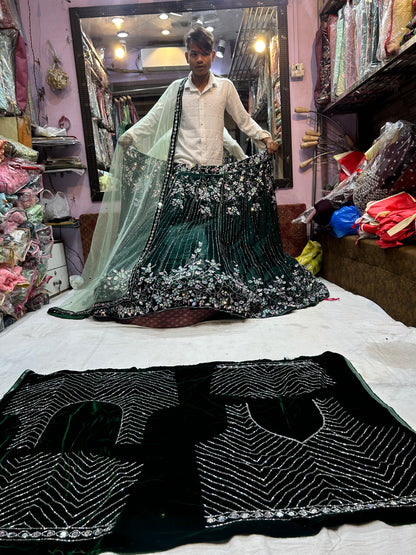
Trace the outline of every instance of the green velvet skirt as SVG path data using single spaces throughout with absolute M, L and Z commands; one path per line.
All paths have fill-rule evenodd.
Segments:
M 86 315 L 125 320 L 176 309 L 210 309 L 241 318 L 261 318 L 280 315 L 316 304 L 328 296 L 326 287 L 294 259 L 283 252 L 278 219 L 276 201 L 271 171 L 271 159 L 265 152 L 242 161 L 222 166 L 194 167 L 176 166 L 171 177 L 160 196 L 151 232 L 143 252 L 139 254 L 131 272 L 126 273 L 121 265 L 114 267 L 101 281 L 95 292 L 96 301 Z M 129 166 L 140 171 L 140 153 L 133 153 Z M 134 183 L 134 169 L 128 179 Z M 128 291 L 117 297 L 117 290 Z

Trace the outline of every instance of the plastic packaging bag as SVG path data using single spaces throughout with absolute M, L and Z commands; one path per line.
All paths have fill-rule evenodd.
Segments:
M 358 234 L 358 230 L 353 227 L 356 221 L 361 215 L 357 208 L 353 204 L 348 206 L 344 206 L 338 210 L 335 211 L 332 216 L 329 225 L 333 234 L 338 238 L 348 235 Z
M 316 241 L 309 240 L 302 252 L 296 259 L 296 260 L 314 275 L 318 274 L 322 266 L 323 255 L 323 251 L 322 247 L 320 243 Z
M 33 136 L 38 137 L 45 137 L 49 138 L 54 137 L 62 137 L 67 136 L 67 130 L 64 128 L 58 128 L 44 125 L 46 126 L 32 126 L 32 130 Z
M 50 221 L 63 220 L 70 217 L 70 210 L 68 201 L 66 196 L 62 191 L 58 191 L 55 195 L 50 191 L 46 189 L 41 192 L 40 197 L 40 202 L 44 208 L 44 221 L 48 222 Z
M 377 54 L 379 59 L 383 61 L 390 55 L 394 54 L 400 48 L 400 42 L 406 31 L 406 26 L 411 20 L 413 16 L 413 4 L 412 0 L 386 0 L 382 6 L 381 19 L 379 46 Z

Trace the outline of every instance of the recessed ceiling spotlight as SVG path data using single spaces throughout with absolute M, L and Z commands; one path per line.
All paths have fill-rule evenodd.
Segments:
M 159 16 L 160 19 L 163 20 L 169 19 L 167 18 L 169 17 L 167 13 L 161 13 Z
M 214 31 L 214 27 L 210 25 L 206 27 L 206 30 L 212 33 Z
M 264 39 L 258 39 L 255 44 L 254 47 L 254 48 L 257 53 L 263 53 L 266 47 L 266 44 Z
M 118 37 L 121 38 L 126 38 L 128 36 L 128 32 L 124 31 L 119 31 L 117 34 Z
M 221 39 L 218 42 L 218 44 L 216 50 L 216 56 L 219 58 L 223 58 L 224 56 L 225 49 L 227 42 Z
M 124 19 L 120 17 L 114 17 L 112 20 L 112 21 L 119 29 L 124 20 Z
M 165 29 L 161 31 L 161 34 L 164 35 L 169 35 L 170 33 L 171 32 L 167 29 Z
M 120 44 L 116 47 L 115 52 L 115 56 L 120 59 L 124 58 L 126 54 L 126 45 L 125 41 L 120 41 Z

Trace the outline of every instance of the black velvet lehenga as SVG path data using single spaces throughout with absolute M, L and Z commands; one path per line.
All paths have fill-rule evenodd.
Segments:
M 242 318 L 261 318 L 280 315 L 316 304 L 328 296 L 326 287 L 294 259 L 283 252 L 271 168 L 272 160 L 266 151 L 244 160 L 220 166 L 189 167 L 172 163 L 180 117 L 180 95 L 178 93 L 172 128 L 158 130 L 151 145 L 145 145 L 140 135 L 140 127 L 128 131 L 132 140 L 127 147 L 118 146 L 114 158 L 110 190 L 106 194 L 95 234 L 96 244 L 87 262 L 84 277 L 85 286 L 59 308 L 50 308 L 49 313 L 59 317 L 78 318 L 92 316 L 128 322 L 159 313 L 182 310 L 207 310 Z
M 416 522 L 416 434 L 375 396 L 346 359 L 329 351 L 319 356 L 276 361 L 210 362 L 192 366 L 61 371 L 46 375 L 27 371 L 0 403 L 2 442 L 0 449 L 0 548 L 10 553 L 90 555 L 106 552 L 123 553 L 154 552 L 189 543 L 226 541 L 236 534 L 260 534 L 277 537 L 312 535 L 322 527 L 380 519 L 392 524 Z

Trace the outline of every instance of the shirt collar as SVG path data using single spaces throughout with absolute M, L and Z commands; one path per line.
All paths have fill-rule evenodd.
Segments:
M 214 75 L 211 70 L 210 73 L 209 80 L 205 89 L 203 90 L 207 91 L 212 87 L 217 87 L 218 85 L 218 81 L 215 75 Z M 192 80 L 192 72 L 190 72 L 188 76 L 187 82 L 185 83 L 185 87 L 186 89 L 195 90 L 193 91 L 198 90 L 196 86 L 194 84 Z

